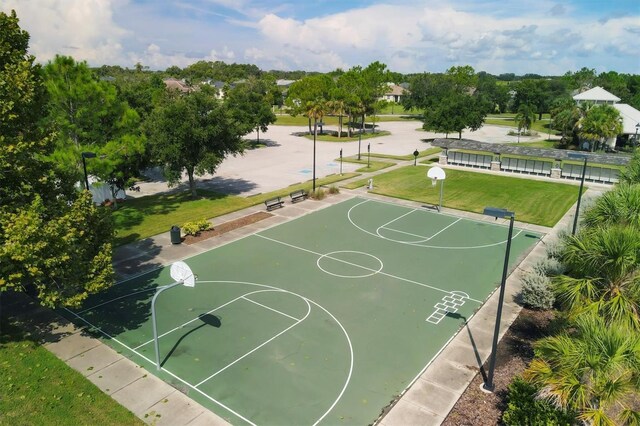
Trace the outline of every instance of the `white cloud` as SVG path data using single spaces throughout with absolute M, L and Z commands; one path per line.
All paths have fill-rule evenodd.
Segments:
M 575 14 L 575 5 L 547 0 L 523 0 L 516 5 L 468 0 L 388 0 L 388 4 L 377 4 L 304 19 L 295 19 L 291 3 L 249 0 L 157 0 L 151 3 L 132 0 L 2 0 L 0 10 L 17 9 L 22 26 L 31 33 L 31 50 L 41 62 L 59 53 L 86 60 L 92 65 L 117 64 L 128 66 L 140 62 L 154 69 L 163 69 L 174 64 L 182 67 L 199 60 L 217 60 L 254 63 L 264 69 L 299 69 L 321 71 L 367 64 L 378 59 L 396 72 L 442 71 L 453 65 L 471 64 L 475 69 L 498 73 L 504 72 L 548 74 L 561 67 L 560 73 L 585 67 L 600 69 L 616 66 L 618 71 L 640 73 L 635 35 L 640 31 L 640 20 L 637 15 L 601 18 Z M 326 9 L 315 7 L 321 13 Z
M 7 11 L 13 9 L 17 11 L 21 27 L 30 33 L 30 51 L 42 62 L 52 59 L 57 54 L 69 55 L 79 60 L 86 60 L 91 63 L 114 63 L 120 59 L 122 52 L 121 40 L 129 34 L 128 30 L 123 29 L 113 21 L 112 11 L 114 7 L 125 7 L 127 2 L 122 0 L 3 0 L 2 9 Z

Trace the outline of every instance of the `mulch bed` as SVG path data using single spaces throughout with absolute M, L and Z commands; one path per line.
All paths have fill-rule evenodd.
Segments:
M 272 214 L 265 212 L 258 212 L 218 225 L 209 230 L 200 232 L 197 236 L 188 235 L 183 238 L 183 242 L 188 245 L 196 243 L 206 239 L 211 238 L 242 227 L 265 219 L 273 216 Z
M 548 327 L 553 318 L 553 311 L 535 311 L 524 308 L 498 345 L 498 350 L 494 375 L 495 393 L 485 393 L 479 388 L 483 382 L 483 374 L 477 374 L 442 424 L 444 426 L 469 426 L 494 425 L 501 424 L 502 413 L 506 406 L 507 389 L 513 378 L 523 372 L 533 357 L 532 343 L 549 334 Z M 483 367 L 488 372 L 488 360 Z

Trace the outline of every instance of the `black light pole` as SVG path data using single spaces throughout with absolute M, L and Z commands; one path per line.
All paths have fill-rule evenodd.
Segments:
M 506 249 L 498 303 L 491 356 L 487 381 L 483 384 L 483 388 L 492 393 L 494 389 L 493 379 L 497 353 L 497 347 L 500 328 L 501 317 L 507 278 L 509 258 L 512 238 L 515 213 L 502 208 L 485 207 L 483 214 L 497 218 L 508 218 L 510 219 Z
M 419 154 L 419 152 L 417 149 L 413 152 L 414 160 L 414 166 L 418 165 L 417 164 L 417 158 Z
M 340 175 L 344 174 L 342 173 L 343 159 L 343 151 L 344 150 L 340 149 Z
M 313 146 L 313 183 L 312 188 L 313 186 L 313 191 L 315 194 L 316 186 L 316 145 L 317 123 L 317 119 L 314 119 L 314 125 Z
M 87 170 L 86 165 L 86 158 L 94 158 L 96 157 L 96 153 L 90 152 L 82 152 L 81 154 L 83 166 L 85 182 L 85 189 L 89 191 L 89 186 Z
M 361 139 L 364 123 L 364 117 L 365 116 L 361 117 L 361 126 L 359 131 L 358 146 L 358 160 L 361 160 Z
M 369 143 L 367 148 L 368 152 L 368 163 L 367 168 L 370 168 L 370 143 Z
M 572 231 L 572 235 L 575 235 L 577 228 L 580 207 L 585 178 L 586 172 L 586 168 L 588 159 L 587 155 L 583 154 L 573 153 L 568 153 L 568 157 L 572 159 L 583 159 L 583 165 L 581 178 L 581 182 L 578 195 L 577 204 Z
M 638 133 L 640 129 L 640 123 L 637 123 L 635 127 L 636 130 L 635 133 L 634 141 L 632 146 L 635 148 L 638 144 Z

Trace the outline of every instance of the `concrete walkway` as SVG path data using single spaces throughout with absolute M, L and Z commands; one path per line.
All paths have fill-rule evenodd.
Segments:
M 98 340 L 89 336 L 82 327 L 75 326 L 51 311 L 40 307 L 26 297 L 18 297 L 5 309 L 35 335 L 52 352 L 146 422 L 159 425 L 221 425 L 227 423 L 173 387 L 157 378 Z M 496 291 L 413 383 L 379 423 L 385 426 L 416 424 L 439 426 L 489 355 L 498 296 Z M 294 204 L 286 203 L 284 208 L 274 211 L 270 218 L 191 245 L 171 245 L 169 232 L 118 248 L 114 256 L 114 263 L 119 281 L 126 280 L 151 270 L 211 249 L 299 216 L 311 213 L 355 196 L 362 196 L 380 199 L 386 198 L 367 193 L 365 188 L 353 191 L 343 190 L 320 201 L 310 200 Z M 555 240 L 559 231 L 570 228 L 575 207 L 552 229 L 520 223 L 516 226 L 547 234 L 522 262 L 508 280 L 501 329 L 502 335 L 518 315 L 520 308 L 514 301 L 514 295 L 519 291 L 521 272 L 530 268 L 545 252 L 544 245 Z M 265 209 L 260 205 L 214 219 L 217 225 Z M 446 209 L 445 212 L 487 221 L 494 220 L 485 216 Z M 585 197 L 590 198 L 598 194 L 603 188 L 589 189 Z M 393 199 L 397 203 L 417 208 L 421 204 Z M 386 169 L 370 175 L 390 171 Z M 409 165 L 411 161 L 395 166 Z M 365 175 L 356 179 L 369 177 Z

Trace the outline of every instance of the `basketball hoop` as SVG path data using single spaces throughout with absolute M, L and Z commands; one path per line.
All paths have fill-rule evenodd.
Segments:
M 442 208 L 443 190 L 444 181 L 446 177 L 446 174 L 442 168 L 435 166 L 429 169 L 427 173 L 427 177 L 431 179 L 433 188 L 435 187 L 438 181 L 441 181 L 440 190 L 440 196 L 438 208 L 438 211 L 441 211 Z

